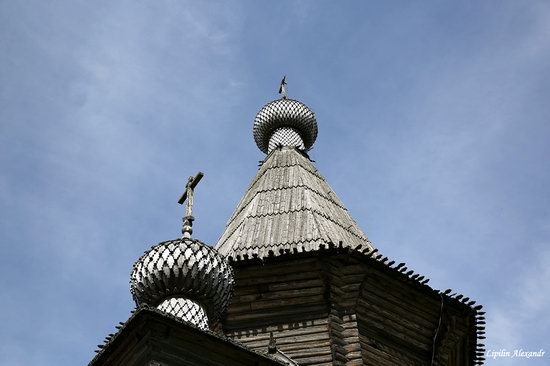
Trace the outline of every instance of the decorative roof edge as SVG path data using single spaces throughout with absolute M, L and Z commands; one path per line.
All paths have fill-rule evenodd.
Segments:
M 131 316 L 124 322 L 119 322 L 116 327 L 117 331 L 108 335 L 105 339 L 103 344 L 99 344 L 94 352 L 97 353 L 93 359 L 89 362 L 88 366 L 93 366 L 94 364 L 116 340 L 125 329 L 131 321 L 139 315 L 145 313 L 153 313 L 172 320 L 194 329 L 195 331 L 206 334 L 210 336 L 233 345 L 244 350 L 279 364 L 286 366 L 287 364 L 266 353 L 261 352 L 254 350 L 239 342 L 222 334 L 206 329 L 202 329 L 192 323 L 147 305 L 140 305 L 140 306 L 131 311 Z
M 281 262 L 290 259 L 298 259 L 309 258 L 313 256 L 324 256 L 344 254 L 350 255 L 381 270 L 394 275 L 401 280 L 412 284 L 422 291 L 429 294 L 440 296 L 443 301 L 468 311 L 473 315 L 474 326 L 471 335 L 475 337 L 475 344 L 471 347 L 472 363 L 476 365 L 483 365 L 485 358 L 485 345 L 479 341 L 485 339 L 485 312 L 482 310 L 483 306 L 479 304 L 476 305 L 476 301 L 455 292 L 451 289 L 443 291 L 436 290 L 428 285 L 429 279 L 407 268 L 404 262 L 395 265 L 396 262 L 386 257 L 379 253 L 378 249 L 362 248 L 362 244 L 354 248 L 344 246 L 342 240 L 336 245 L 330 242 L 328 245 L 320 244 L 319 249 L 307 251 L 302 247 L 302 251 L 285 249 L 287 250 L 280 249 L 277 255 L 270 249 L 268 257 L 250 256 L 246 254 L 242 256 L 238 255 L 235 259 L 232 255 L 227 257 L 230 264 L 234 268 L 243 267 L 256 264 L 263 264 Z

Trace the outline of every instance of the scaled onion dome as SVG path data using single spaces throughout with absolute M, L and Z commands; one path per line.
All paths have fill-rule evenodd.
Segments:
M 162 242 L 143 254 L 134 265 L 130 280 L 132 297 L 138 306 L 144 304 L 154 307 L 194 324 L 202 329 L 206 329 L 224 313 L 231 299 L 234 281 L 232 269 L 225 258 L 214 249 L 197 240 L 186 237 L 179 239 Z M 192 220 L 192 216 L 185 216 L 184 221 L 189 225 Z M 189 230 L 189 226 L 184 226 L 184 235 Z
M 275 148 L 279 146 L 293 146 L 301 150 L 309 150 L 315 142 L 318 133 L 317 124 L 314 112 L 309 109 L 306 105 L 296 100 L 282 98 L 271 102 L 264 106 L 258 113 L 254 121 L 253 130 L 254 139 L 259 149 L 267 154 Z
M 218 319 L 220 315 L 224 313 L 230 301 L 234 282 L 232 270 L 225 258 L 212 248 L 197 240 L 185 238 L 163 242 L 155 246 L 148 251 L 134 264 L 131 276 L 131 292 L 137 305 L 146 304 L 160 309 L 194 324 L 204 329 L 208 329 L 208 324 Z

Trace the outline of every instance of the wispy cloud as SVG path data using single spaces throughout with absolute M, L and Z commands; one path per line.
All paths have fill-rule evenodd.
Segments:
M 18 365 L 37 364 L 83 364 L 92 357 L 93 347 L 108 329 L 92 320 L 100 316 L 109 316 L 111 326 L 122 319 L 131 307 L 127 283 L 131 264 L 143 248 L 163 239 L 158 233 L 145 238 L 140 231 L 132 228 L 137 220 L 149 220 L 148 212 L 160 209 L 149 192 L 154 182 L 175 183 L 164 179 L 178 165 L 177 177 L 183 180 L 182 157 L 192 155 L 196 147 L 188 143 L 190 135 L 205 136 L 212 127 L 211 119 L 222 116 L 225 109 L 212 110 L 210 97 L 217 101 L 231 97 L 235 86 L 229 86 L 231 68 L 235 66 L 235 46 L 240 24 L 238 7 L 220 3 L 216 5 L 175 2 L 169 5 L 122 2 L 66 6 L 56 2 L 47 4 L 3 3 L 3 52 L 1 92 L 2 100 L 2 175 L 1 185 L 3 268 L 2 320 L 6 329 L 21 329 L 14 334 L 1 333 L 2 348 L 0 362 Z M 33 353 L 22 352 L 21 344 L 35 344 Z M 177 235 L 178 216 L 174 215 L 172 234 Z M 6 19 L 7 14 L 20 17 L 18 21 Z M 88 344 L 85 350 L 75 344 Z M 148 223 L 155 226 L 155 218 Z
M 5 1 L 0 3 L 0 191 L 2 255 L 0 259 L 1 309 L 0 364 L 84 364 L 92 357 L 92 349 L 132 307 L 127 284 L 131 264 L 148 245 L 178 236 L 181 210 L 175 203 L 187 176 L 201 169 L 207 174 L 197 192 L 196 234 L 203 240 L 213 244 L 256 170 L 256 161 L 262 158 L 250 135 L 254 113 L 275 94 L 282 73 L 288 73 L 290 95 L 305 101 L 317 112 L 320 132 L 312 157 L 365 231 L 386 254 L 411 263 L 414 269 L 432 277 L 436 287 L 452 287 L 489 306 L 489 335 L 492 328 L 523 346 L 540 344 L 528 330 L 547 335 L 537 318 L 548 308 L 546 271 L 548 231 L 544 226 L 550 177 L 544 168 L 548 151 L 549 6 L 544 1 L 528 3 L 504 2 L 502 6 L 451 4 L 333 4 L 329 2 L 282 2 L 259 6 L 252 2 L 134 2 Z M 502 268 L 519 276 L 512 279 L 502 275 Z M 528 269 L 517 257 L 519 253 L 532 266 Z M 22 351 L 27 344 L 36 344 L 32 352 Z M 507 345 L 503 335 L 493 345 Z

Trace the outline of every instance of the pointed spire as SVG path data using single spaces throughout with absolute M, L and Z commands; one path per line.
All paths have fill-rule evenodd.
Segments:
M 282 254 L 321 250 L 337 243 L 344 247 L 356 249 L 364 248 L 370 251 L 374 249 L 367 237 L 361 230 L 305 152 L 309 150 L 315 142 L 318 132 L 316 117 L 313 111 L 300 101 L 282 98 L 266 104 L 256 115 L 253 126 L 253 133 L 255 141 L 260 150 L 268 154 L 228 223 L 216 246 L 217 250 L 222 254 L 237 260 L 241 258 L 265 258 Z M 281 81 L 280 92 L 285 92 L 286 77 Z
M 277 256 L 283 249 L 297 252 L 316 250 L 331 243 L 335 244 L 341 241 L 344 247 L 374 249 L 367 237 L 362 231 L 327 182 L 308 157 L 292 147 L 283 147 L 275 150 L 267 156 L 229 221 L 215 248 L 222 254 L 234 258 L 245 256 L 263 258 L 268 257 L 271 250 Z

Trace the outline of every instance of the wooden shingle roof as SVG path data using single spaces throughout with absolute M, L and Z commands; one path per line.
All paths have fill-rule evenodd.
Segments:
M 272 151 L 266 158 L 227 224 L 224 232 L 216 245 L 216 249 L 225 256 L 235 258 L 246 256 L 264 258 L 270 255 L 278 255 L 285 252 L 318 250 L 322 245 L 343 243 L 350 248 L 373 248 L 371 243 L 352 218 L 347 210 L 309 158 L 297 149 L 292 147 L 280 147 Z

